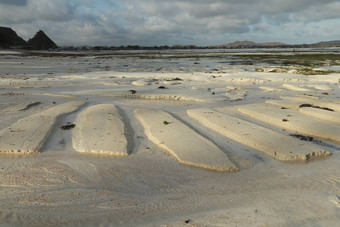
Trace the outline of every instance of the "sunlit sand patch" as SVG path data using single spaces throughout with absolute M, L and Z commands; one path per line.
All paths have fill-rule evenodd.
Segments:
M 295 91 L 299 91 L 306 92 L 313 91 L 313 90 L 303 87 L 305 86 L 299 85 L 287 84 L 283 84 L 282 86 L 287 89 L 290 90 Z
M 308 87 L 314 88 L 318 90 L 327 91 L 328 91 L 335 90 L 326 85 L 308 85 Z
M 66 98 L 76 98 L 76 96 L 70 95 L 59 94 L 45 93 L 26 93 L 26 95 L 30 95 L 45 96 L 57 97 Z
M 329 197 L 329 201 L 335 205 L 335 207 L 340 208 L 340 195 L 330 195 Z
M 162 100 L 181 101 L 202 102 L 206 102 L 207 100 L 203 98 L 197 97 L 195 97 L 194 93 L 192 96 L 189 94 L 185 94 L 185 92 L 176 94 L 176 92 L 170 93 L 172 92 L 163 93 L 151 91 L 144 91 L 142 92 L 131 89 L 132 90 L 122 91 L 109 91 L 95 90 L 91 90 L 72 92 L 67 92 L 69 93 L 76 96 L 81 95 L 87 95 L 101 97 L 118 97 L 134 99 L 156 100 Z M 211 95 L 208 97 L 211 99 L 214 97 L 210 97 Z
M 210 141 L 203 137 L 175 118 L 168 113 L 160 110 L 152 109 L 137 109 L 133 112 L 137 118 L 142 124 L 149 139 L 161 148 L 167 151 L 175 157 L 180 163 L 193 166 L 220 171 L 234 171 L 238 169 L 228 158 L 226 154 Z
M 38 80 L 36 79 L 26 80 L 8 79 L 6 80 L 2 80 L 0 81 L 0 85 L 14 87 L 12 88 L 31 87 L 52 86 L 72 86 L 73 84 L 74 83 L 62 81 L 47 80 L 49 79 L 42 80 Z
M 324 139 L 332 141 L 340 142 L 340 132 L 339 128 L 331 124 L 312 117 L 307 116 L 301 113 L 296 110 L 288 109 L 282 109 L 281 107 L 259 103 L 257 104 L 252 104 L 239 106 L 238 109 L 240 112 L 256 119 L 278 127 L 292 132 Z
M 26 154 L 40 152 L 42 147 L 45 143 L 52 130 L 56 123 L 59 116 L 73 112 L 85 104 L 85 102 L 76 100 L 78 101 L 72 101 L 57 105 L 46 110 L 40 113 L 34 114 L 22 119 L 16 123 L 0 132 L 0 153 Z
M 146 79 L 142 79 L 134 81 L 131 83 L 136 86 L 147 86 L 151 84 L 151 81 Z
M 76 122 L 76 126 L 73 131 L 72 134 L 73 147 L 79 152 L 84 152 L 100 154 L 108 154 L 116 156 L 124 156 L 128 155 L 127 146 L 127 140 L 125 134 L 125 126 L 117 108 L 111 104 L 101 104 L 89 107 L 78 115 Z
M 337 112 L 324 109 L 319 109 L 321 108 L 310 106 L 311 107 L 306 106 L 308 107 L 303 107 L 299 108 L 299 112 L 300 112 L 307 115 L 325 120 L 332 121 L 332 122 L 340 124 L 340 112 Z
M 259 88 L 267 92 L 284 92 L 285 90 L 284 89 L 269 87 L 262 86 L 260 87 Z
M 260 83 L 272 82 L 269 80 L 254 78 L 250 78 L 243 77 L 239 78 L 229 78 L 224 81 L 228 83 L 243 84 L 262 84 Z
M 300 107 L 300 105 L 304 102 L 297 102 L 289 100 L 267 100 L 266 103 L 269 104 L 278 106 L 284 109 L 285 108 L 298 110 Z
M 229 115 L 217 112 L 210 109 L 205 108 L 201 109 L 191 109 L 187 111 L 189 115 L 207 127 L 227 137 L 240 143 L 260 151 L 279 160 L 285 161 L 298 160 L 305 160 L 313 156 L 329 155 L 330 153 L 317 146 L 312 145 L 293 138 L 287 135 L 281 134 L 274 131 Z
M 19 96 L 23 95 L 28 96 L 49 96 L 53 97 L 70 98 L 77 98 L 77 97 L 73 95 L 61 94 L 42 93 L 34 93 L 18 92 L 7 92 L 3 93 L 0 93 L 1 96 Z
M 93 84 L 99 85 L 110 86 L 118 86 L 119 84 L 120 83 L 112 82 L 94 82 Z
M 197 90 L 206 91 L 210 91 L 210 89 L 206 86 L 194 86 L 190 89 Z
M 198 98 L 186 96 L 179 95 L 163 94 L 123 94 L 119 96 L 121 97 L 128 98 L 142 99 L 157 100 L 172 100 L 183 101 L 200 102 L 205 102 L 205 100 Z
M 301 94 L 303 95 L 299 94 L 296 94 L 297 98 L 298 97 L 309 99 L 320 99 L 320 96 L 322 95 L 316 94 Z
M 310 104 L 316 106 L 327 108 L 337 111 L 340 111 L 340 105 L 329 100 L 325 101 L 320 99 L 313 99 L 297 97 L 283 96 L 280 97 L 280 98 L 286 101 L 287 99 L 287 104 L 289 100 L 291 104 L 292 103 L 294 102 L 300 105 L 303 104 Z

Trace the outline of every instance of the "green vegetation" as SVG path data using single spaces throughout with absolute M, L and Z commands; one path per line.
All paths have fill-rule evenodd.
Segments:
M 340 65 L 340 54 L 324 53 L 301 53 L 297 54 L 291 53 L 293 54 L 263 54 L 245 55 L 241 55 L 239 59 L 247 60 L 251 60 L 258 63 L 266 63 L 278 65 L 296 65 L 313 67 L 317 66 L 330 65 Z
M 293 65 L 289 66 L 282 66 L 262 67 L 258 67 L 254 69 L 255 71 L 259 72 L 278 73 L 291 73 L 305 75 L 327 75 L 335 73 L 340 73 L 337 71 L 335 71 L 323 68 L 314 67 L 308 66 Z

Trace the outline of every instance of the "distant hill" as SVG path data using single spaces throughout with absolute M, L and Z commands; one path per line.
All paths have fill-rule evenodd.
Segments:
M 224 48 L 228 49 L 247 48 L 259 48 L 280 47 L 284 47 L 289 46 L 288 44 L 277 42 L 258 43 L 253 42 L 249 41 L 234 41 L 236 42 L 226 44 L 209 46 L 209 48 L 220 48 L 224 49 Z
M 340 47 L 340 40 L 335 40 L 331 41 L 324 41 L 316 43 L 310 44 L 287 44 L 279 42 L 273 42 L 257 43 L 250 41 L 237 41 L 230 43 L 218 45 L 202 46 L 190 45 L 158 46 L 141 46 L 135 45 L 121 46 L 117 47 L 115 46 L 107 47 L 109 46 L 104 46 L 86 47 L 87 50 L 154 50 L 177 49 L 234 49 L 257 48 L 327 48 Z M 41 30 L 38 31 L 33 38 L 29 39 L 27 42 L 19 36 L 18 36 L 16 32 L 10 28 L 4 27 L 0 27 L 0 48 L 16 48 L 38 50 L 45 50 L 58 48 L 57 44 L 52 40 Z M 70 47 L 64 47 L 61 49 L 68 50 L 78 50 L 80 49 L 72 46 Z M 79 48 L 84 51 L 84 47 Z
M 340 40 L 335 40 L 331 41 L 324 41 L 316 43 L 314 44 L 317 45 L 330 45 L 328 46 L 336 45 L 340 45 Z
M 34 37 L 27 42 L 19 36 L 18 36 L 16 32 L 10 28 L 4 27 L 0 27 L 0 47 L 5 48 L 16 48 L 27 49 L 44 50 L 56 48 L 58 47 L 42 30 L 38 31 Z
M 42 30 L 39 30 L 34 37 L 29 40 L 28 41 L 28 46 L 33 49 L 41 50 L 54 49 L 58 47 Z
M 27 42 L 25 40 L 18 36 L 16 32 L 10 28 L 4 27 L 0 27 L 0 46 L 6 47 L 13 46 L 26 46 L 27 44 Z

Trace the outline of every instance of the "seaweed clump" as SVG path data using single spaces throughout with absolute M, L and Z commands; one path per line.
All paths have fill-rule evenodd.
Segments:
M 334 110 L 329 108 L 325 107 L 316 106 L 311 104 L 302 104 L 298 107 L 301 108 L 307 107 L 320 109 L 329 111 L 334 112 Z

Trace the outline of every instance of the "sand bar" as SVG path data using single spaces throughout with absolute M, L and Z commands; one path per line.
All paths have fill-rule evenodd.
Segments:
M 207 127 L 231 139 L 260 151 L 270 156 L 282 161 L 301 160 L 305 160 L 312 156 L 329 155 L 329 152 L 318 147 L 307 143 L 286 135 L 275 132 L 274 131 L 229 115 L 217 112 L 211 109 L 205 108 L 201 109 L 191 109 L 187 111 L 189 115 Z
M 42 147 L 45 143 L 53 128 L 56 123 L 59 116 L 73 112 L 85 104 L 85 101 L 71 101 L 50 108 L 40 113 L 34 114 L 28 117 L 22 119 L 16 123 L 0 132 L 0 153 L 5 153 L 26 154 L 40 152 Z
M 145 133 L 151 141 L 174 156 L 180 163 L 198 167 L 221 171 L 233 171 L 238 168 L 228 159 L 227 155 L 211 142 L 191 129 L 183 123 L 172 116 L 168 113 L 161 110 L 149 109 L 137 109 L 134 111 L 135 115 L 145 128 Z
M 287 109 L 283 109 L 276 106 L 259 103 L 260 104 L 256 104 L 242 105 L 237 108 L 242 113 L 252 117 L 256 119 L 289 131 L 305 135 L 312 136 L 338 142 L 340 142 L 340 128 L 331 124 L 327 124 L 327 122 L 321 121 L 316 118 L 310 117 L 295 110 Z
M 76 122 L 77 126 L 73 131 L 72 134 L 73 147 L 79 152 L 85 152 L 107 154 L 118 156 L 124 156 L 128 155 L 127 146 L 127 140 L 125 134 L 125 127 L 121 116 L 118 110 L 114 105 L 110 104 L 100 104 L 89 107 L 78 115 Z

